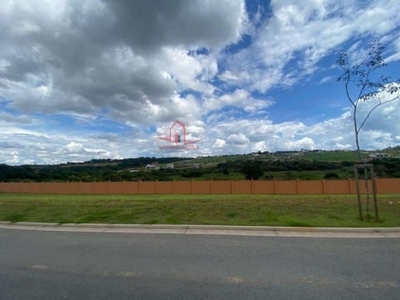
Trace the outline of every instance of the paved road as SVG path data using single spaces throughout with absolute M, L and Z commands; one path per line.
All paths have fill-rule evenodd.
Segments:
M 0 229 L 0 300 L 27 299 L 34 300 L 57 299 L 235 299 L 400 299 L 400 239 L 301 238 L 207 235 L 67 232 L 61 232 Z

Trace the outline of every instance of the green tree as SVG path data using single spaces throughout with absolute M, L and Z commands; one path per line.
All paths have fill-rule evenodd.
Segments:
M 241 172 L 245 177 L 248 180 L 256 180 L 263 176 L 263 172 L 259 163 L 255 162 L 248 162 L 242 167 Z
M 386 66 L 382 54 L 384 48 L 379 41 L 374 41 L 370 43 L 366 56 L 360 62 L 352 63 L 349 58 L 348 54 L 344 52 L 339 55 L 337 62 L 342 70 L 342 74 L 338 77 L 338 81 L 344 83 L 346 96 L 352 107 L 352 117 L 355 136 L 355 141 L 358 158 L 361 162 L 361 155 L 359 139 L 360 132 L 372 113 L 379 107 L 395 100 L 400 97 L 400 80 L 394 81 L 388 76 L 376 74 L 378 70 Z M 362 102 L 375 100 L 374 104 L 365 116 L 359 116 L 359 107 Z M 384 100 L 382 96 L 386 96 Z
M 384 48 L 379 41 L 373 41 L 369 46 L 366 56 L 358 62 L 352 64 L 349 59 L 346 53 L 340 54 L 337 62 L 343 73 L 339 76 L 338 81 L 343 82 L 347 98 L 352 106 L 352 117 L 355 136 L 356 149 L 359 161 L 363 160 L 362 159 L 359 140 L 359 135 L 361 130 L 372 114 L 378 107 L 396 100 L 400 97 L 400 80 L 394 81 L 389 77 L 383 74 L 379 75 L 377 71 L 386 66 L 382 55 Z M 357 193 L 359 212 L 359 219 L 363 220 L 362 208 L 358 178 L 360 168 L 355 166 L 356 182 Z M 369 197 L 368 174 L 367 166 L 365 163 L 363 171 L 365 179 L 366 196 L 367 198 L 366 202 L 367 218 L 370 219 L 369 208 Z M 372 107 L 362 116 L 359 115 L 359 108 L 360 104 L 367 101 L 374 101 Z M 379 221 L 376 197 L 376 191 L 373 184 L 374 201 L 375 209 L 375 220 Z M 373 174 L 372 167 L 369 172 Z

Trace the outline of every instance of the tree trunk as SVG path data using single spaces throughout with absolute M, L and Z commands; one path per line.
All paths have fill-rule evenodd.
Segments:
M 355 137 L 356 146 L 356 150 L 359 161 L 360 163 L 362 159 L 361 157 L 361 154 L 359 140 L 359 132 L 357 118 L 357 106 L 355 105 L 353 105 L 353 121 Z

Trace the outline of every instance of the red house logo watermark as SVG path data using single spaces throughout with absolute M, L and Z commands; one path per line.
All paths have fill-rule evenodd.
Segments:
M 165 141 L 164 145 L 159 145 L 160 150 L 190 150 L 199 148 L 197 144 L 201 139 L 189 141 L 187 138 L 186 125 L 178 120 L 177 120 L 170 126 L 168 135 L 166 136 L 157 137 L 157 139 Z

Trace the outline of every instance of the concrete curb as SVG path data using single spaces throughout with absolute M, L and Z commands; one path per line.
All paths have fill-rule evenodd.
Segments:
M 400 238 L 400 227 L 381 228 L 361 228 L 313 227 L 291 227 L 269 226 L 235 226 L 213 225 L 175 225 L 129 224 L 91 224 L 87 223 L 81 224 L 65 224 L 32 222 L 16 222 L 16 223 L 0 221 L 0 228 L 5 229 L 28 230 L 53 231 L 76 232 L 94 232 L 113 233 L 147 233 L 170 234 L 198 234 L 221 235 L 269 236 L 282 237 L 317 237 L 340 238 Z

